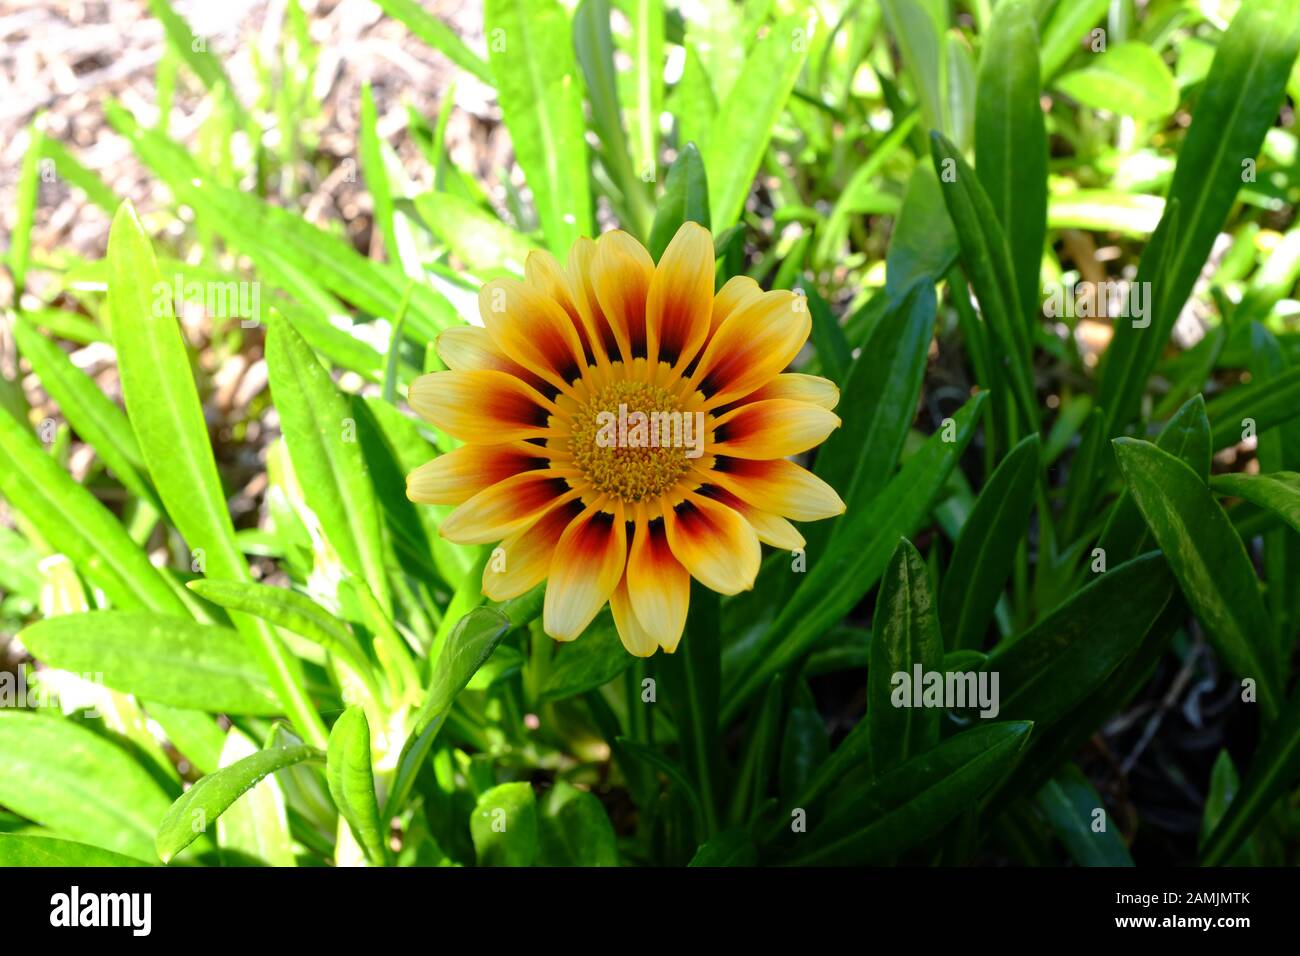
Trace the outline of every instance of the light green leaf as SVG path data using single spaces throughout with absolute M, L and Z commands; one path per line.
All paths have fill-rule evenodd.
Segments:
M 722 101 L 707 140 L 702 146 L 710 191 L 713 220 L 719 229 L 729 226 L 739 218 L 777 121 L 793 88 L 807 55 L 806 23 L 801 16 L 787 17 L 773 25 L 767 35 L 755 43 L 734 86 Z
M 98 673 L 110 688 L 170 706 L 241 715 L 275 715 L 282 711 L 267 681 L 236 631 L 181 618 L 126 611 L 96 611 L 46 618 L 26 627 L 19 638 L 37 658 L 50 666 L 78 673 Z
M 592 211 L 580 83 L 568 14 L 556 0 L 485 0 L 484 31 L 495 40 L 490 45 L 489 56 L 504 117 L 519 164 L 533 193 L 548 247 L 563 260 L 574 240 L 592 229 Z
M 379 816 L 371 758 L 370 728 L 365 713 L 361 707 L 354 706 L 347 709 L 331 729 L 328 749 L 326 770 L 330 794 L 371 862 L 379 865 L 385 859 L 384 832 Z
M 271 773 L 307 760 L 322 760 L 325 756 L 319 749 L 307 746 L 261 750 L 200 779 L 172 804 L 157 829 L 155 844 L 157 855 L 165 864 L 190 844 L 240 797 Z
M 41 868 L 64 867 L 86 868 L 91 867 L 133 867 L 154 865 L 149 862 L 109 851 L 88 844 L 39 835 L 0 833 L 0 868 L 37 867 Z
M 115 516 L 86 488 L 76 483 L 43 448 L 32 430 L 7 413 L 0 412 L 0 450 L 10 467 L 0 468 L 0 494 L 37 529 L 50 546 L 63 554 L 118 607 L 148 609 L 183 615 L 187 609 L 160 571 L 130 537 Z
M 1085 106 L 1119 115 L 1153 121 L 1167 118 L 1178 107 L 1178 89 L 1171 72 L 1155 49 L 1143 42 L 1134 41 L 1117 44 L 1098 56 L 1088 66 L 1060 77 L 1055 84 L 1057 88 Z
M 538 246 L 521 233 L 508 226 L 473 202 L 448 193 L 429 192 L 418 195 L 413 202 L 426 225 L 473 270 L 504 270 L 523 276 L 526 256 Z
M 267 865 L 279 867 L 293 867 L 295 863 L 283 791 L 274 776 L 267 776 L 240 797 L 217 818 L 217 840 L 225 866 Z M 237 728 L 231 728 L 227 734 L 220 758 L 220 767 L 224 769 L 258 753 L 255 744 Z
M 513 782 L 499 785 L 482 794 L 470 819 L 470 829 L 479 866 L 530 866 L 536 857 L 539 842 L 536 800 L 531 785 L 526 782 Z
M 266 353 L 271 388 L 293 465 L 305 498 L 345 568 L 366 583 L 386 613 L 391 611 L 379 512 L 368 467 L 356 435 L 356 425 L 348 399 L 341 394 L 308 345 L 288 321 L 278 317 L 272 323 L 267 336 Z
M 153 835 L 158 821 L 167 808 L 170 797 L 142 764 L 107 737 L 62 717 L 12 709 L 0 710 L 0 804 L 69 838 L 141 860 L 153 859 Z
M 218 579 L 247 580 L 251 576 L 236 540 L 180 328 L 172 310 L 170 286 L 162 282 L 153 250 L 133 207 L 128 201 L 116 212 L 110 232 L 108 301 L 126 408 L 153 482 L 172 520 L 196 559 L 200 558 L 207 574 Z M 286 711 L 312 743 L 325 743 L 324 727 L 306 693 L 299 663 L 287 654 L 276 635 L 262 622 L 237 616 L 234 622 L 259 655 L 261 664 Z

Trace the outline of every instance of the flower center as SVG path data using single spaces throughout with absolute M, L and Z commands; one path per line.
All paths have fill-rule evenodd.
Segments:
M 703 437 L 696 415 L 681 411 L 674 397 L 666 389 L 646 383 L 625 381 L 609 384 L 572 416 L 571 448 L 574 462 L 596 490 L 631 503 L 654 498 L 668 491 L 688 469 L 692 448 L 702 447 Z

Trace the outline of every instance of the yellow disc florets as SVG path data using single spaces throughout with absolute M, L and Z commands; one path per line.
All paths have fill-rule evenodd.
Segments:
M 574 463 L 582 471 L 594 489 L 628 503 L 646 501 L 668 492 L 688 469 L 690 446 L 704 438 L 692 434 L 696 417 L 682 411 L 675 397 L 666 389 L 644 382 L 622 381 L 609 384 L 574 413 L 569 441 Z

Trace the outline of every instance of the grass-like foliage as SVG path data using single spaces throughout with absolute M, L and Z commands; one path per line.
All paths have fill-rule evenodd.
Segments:
M 479 50 L 412 0 L 379 0 L 384 12 L 495 94 L 517 165 L 494 193 L 450 157 L 445 113 L 406 124 L 428 167 L 412 179 L 365 89 L 355 158 L 346 161 L 371 198 L 375 256 L 305 216 L 299 199 L 315 168 L 310 76 L 320 56 L 298 3 L 290 0 L 258 102 L 237 100 L 225 66 L 166 0 L 149 0 L 169 42 L 166 98 L 178 83 L 209 100 L 198 150 L 113 102 L 106 117 L 171 198 L 158 208 L 134 209 L 34 121 L 6 261 L 14 292 L 3 319 L 20 362 L 0 385 L 0 628 L 16 638 L 0 680 L 0 865 L 637 865 L 1077 863 L 1297 863 L 1300 703 L 1292 678 L 1300 621 L 1300 161 L 1294 106 L 1300 99 L 1300 23 L 1291 0 L 1222 3 L 990 0 L 703 1 L 685 18 L 671 0 L 485 0 Z M 633 656 L 621 590 L 574 641 L 552 641 L 546 582 L 498 603 L 481 586 L 499 551 L 439 533 L 453 508 L 409 500 L 405 477 L 462 441 L 411 414 L 412 383 L 444 370 L 439 333 L 481 321 L 474 297 L 491 280 L 516 278 L 616 227 L 663 260 L 688 221 L 710 230 L 717 290 L 740 275 L 808 310 L 811 332 L 785 382 L 838 400 L 839 427 L 797 462 L 843 499 L 843 515 L 799 527 L 758 512 L 766 547 L 751 588 L 723 596 L 696 581 L 676 651 Z M 31 246 L 31 226 L 49 170 L 113 215 L 103 261 Z M 1189 826 L 1145 817 L 1120 784 L 1150 752 L 1192 805 Z M 216 370 L 234 359 L 264 363 L 269 385 L 218 430 L 211 415 Z M 1205 707 L 1201 763 L 1162 748 L 1167 726 L 1213 695 Z M 111 348 L 117 367 L 107 394 L 73 357 L 84 347 Z M 202 326 L 178 320 L 186 299 L 203 299 Z M 685 521 L 663 539 L 682 559 Z M 721 577 L 733 555 L 704 554 Z M 642 538 L 628 509 L 627 545 Z

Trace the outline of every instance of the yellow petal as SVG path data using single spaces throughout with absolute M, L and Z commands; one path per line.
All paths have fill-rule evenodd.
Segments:
M 723 594 L 734 594 L 752 587 L 759 568 L 761 557 L 760 545 L 754 529 L 734 510 L 700 495 L 689 494 L 677 507 L 665 509 L 664 516 L 667 538 L 673 553 L 690 574 L 711 589 Z
M 710 447 L 710 453 L 750 459 L 767 459 L 782 458 L 800 453 L 818 445 L 841 423 L 837 415 L 823 408 L 803 402 L 784 399 L 774 399 L 744 404 L 719 417 L 715 426 L 716 443 Z
M 647 345 L 648 362 L 652 367 L 662 359 L 675 369 L 684 367 L 696 356 L 708 333 L 714 304 L 713 297 L 715 262 L 713 242 L 708 230 L 696 223 L 688 221 L 682 225 L 662 255 L 649 286 L 646 303 Z
M 439 529 L 442 536 L 454 542 L 465 544 L 479 544 L 498 541 L 534 521 L 547 510 L 561 503 L 570 490 L 566 482 L 547 469 L 514 475 L 479 492 L 458 506 L 443 522 Z
M 568 641 L 579 637 L 610 597 L 623 575 L 627 552 L 626 530 L 621 504 L 613 516 L 592 505 L 570 523 L 557 545 L 547 586 L 543 611 L 543 625 L 545 632 L 557 640 Z
M 412 382 L 408 394 L 408 403 L 417 414 L 454 437 L 467 442 L 498 443 L 545 436 L 549 434 L 547 418 L 556 411 L 555 407 L 533 388 L 514 376 L 495 370 L 437 372 L 421 376 Z

